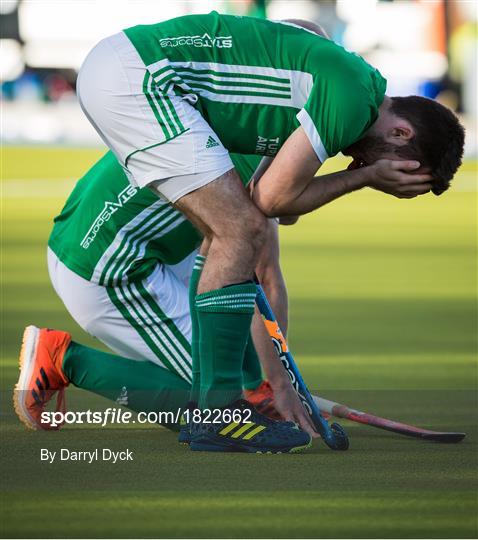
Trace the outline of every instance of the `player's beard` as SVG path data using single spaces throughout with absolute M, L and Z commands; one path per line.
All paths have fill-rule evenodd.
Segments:
M 373 135 L 366 135 L 348 147 L 343 152 L 344 154 L 352 156 L 356 161 L 361 162 L 365 165 L 371 164 L 387 155 L 395 153 L 395 146 L 383 140 L 383 138 Z

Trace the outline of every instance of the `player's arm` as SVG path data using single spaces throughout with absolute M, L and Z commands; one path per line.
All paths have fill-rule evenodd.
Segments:
M 317 436 L 309 417 L 300 401 L 280 360 L 267 332 L 261 316 L 256 308 L 252 324 L 252 332 L 253 340 L 265 374 L 274 391 L 275 406 L 285 419 L 296 422 L 313 436 Z M 275 313 L 282 331 L 286 334 L 288 319 L 288 294 L 279 261 L 278 225 L 276 220 L 268 220 L 267 240 L 264 245 L 259 262 L 256 268 L 256 273 L 267 295 L 269 301 Z
M 352 170 L 343 171 L 314 178 L 321 164 L 303 128 L 299 127 L 288 138 L 254 189 L 253 198 L 256 205 L 269 217 L 302 215 L 312 211 L 344 195 L 368 186 L 400 198 L 411 198 L 431 190 L 430 174 L 411 174 L 421 166 L 417 161 L 402 161 L 380 160 L 369 166 Z
M 251 198 L 254 200 L 253 193 L 256 186 L 262 176 L 269 167 L 274 158 L 265 156 L 263 157 L 258 166 L 252 175 L 248 185 L 249 190 Z M 287 216 L 282 216 L 278 218 L 280 225 L 294 225 L 299 220 L 299 216 L 289 215 Z

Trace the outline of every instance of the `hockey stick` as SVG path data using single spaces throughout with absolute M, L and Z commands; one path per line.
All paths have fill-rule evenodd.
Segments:
M 319 407 L 314 400 L 303 380 L 301 375 L 289 350 L 287 344 L 262 287 L 255 277 L 257 292 L 256 303 L 263 318 L 264 323 L 278 354 L 281 361 L 291 380 L 293 386 L 304 407 L 308 412 L 317 431 L 330 449 L 337 450 L 347 450 L 349 446 L 349 442 L 348 437 L 345 431 L 339 424 L 335 423 L 330 426 L 321 414 Z
M 457 443 L 464 439 L 466 433 L 454 432 L 438 432 L 421 428 L 395 421 L 383 418 L 350 408 L 345 405 L 319 397 L 313 396 L 314 401 L 321 410 L 333 416 L 385 430 L 408 436 L 431 441 L 446 443 Z
M 254 275 L 257 290 L 256 303 L 261 314 L 266 328 L 275 347 L 281 361 L 291 380 L 293 386 L 304 407 L 308 412 L 317 431 L 321 436 L 325 443 L 333 450 L 347 450 L 349 446 L 349 442 L 348 437 L 345 431 L 339 424 L 335 423 L 329 426 L 328 422 L 322 416 L 319 408 L 316 404 L 303 380 L 292 356 L 287 346 L 287 344 L 263 289 L 256 275 Z M 264 156 L 255 171 L 251 178 L 250 183 L 253 189 L 272 162 L 273 158 Z

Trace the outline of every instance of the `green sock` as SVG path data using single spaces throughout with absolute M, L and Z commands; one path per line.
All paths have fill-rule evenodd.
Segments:
M 245 389 L 252 390 L 256 389 L 263 381 L 263 376 L 260 361 L 254 345 L 251 333 L 249 335 L 245 351 L 243 367 L 243 386 Z
M 190 400 L 192 402 L 198 402 L 200 390 L 200 373 L 199 350 L 199 324 L 195 304 L 195 300 L 199 281 L 206 258 L 200 255 L 197 255 L 195 261 L 189 284 L 189 301 L 191 321 L 192 335 L 191 347 L 192 353 L 192 382 Z
M 75 343 L 71 342 L 65 354 L 62 367 L 65 374 L 71 383 L 80 388 L 87 390 L 123 405 L 136 412 L 165 411 L 176 413 L 178 409 L 183 409 L 189 397 L 190 387 L 189 383 L 177 375 L 149 361 L 141 361 L 133 360 L 100 351 Z M 165 425 L 171 426 L 169 420 Z
M 256 288 L 252 282 L 248 282 L 210 291 L 196 296 L 196 306 L 200 332 L 200 338 L 199 345 L 201 380 L 199 405 L 201 409 L 222 407 L 242 397 L 242 370 L 245 350 L 249 334 L 255 304 Z

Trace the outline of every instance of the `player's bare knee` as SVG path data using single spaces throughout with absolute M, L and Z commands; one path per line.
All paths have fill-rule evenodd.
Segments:
M 222 243 L 226 249 L 232 249 L 236 253 L 241 253 L 244 258 L 249 259 L 255 259 L 265 241 L 267 225 L 265 217 L 258 211 L 254 208 L 253 212 L 246 211 L 238 215 L 230 216 L 230 219 L 223 226 L 218 235 L 215 236 L 216 242 Z
M 258 211 L 254 211 L 241 216 L 235 223 L 231 223 L 229 243 L 235 245 L 235 249 L 248 252 L 250 258 L 256 260 L 266 239 L 267 222 L 265 217 Z

